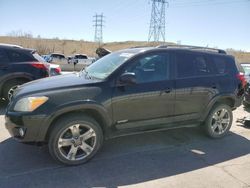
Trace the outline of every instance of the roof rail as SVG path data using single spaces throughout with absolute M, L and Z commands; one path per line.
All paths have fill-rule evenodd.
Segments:
M 135 46 L 129 48 L 131 49 L 142 48 L 155 47 L 153 46 L 147 45 L 149 46 L 145 45 L 141 45 L 143 46 Z
M 21 46 L 12 44 L 0 43 L 0 46 L 10 47 L 17 48 L 24 48 Z
M 198 50 L 211 51 L 223 54 L 227 54 L 225 50 L 213 48 L 205 47 L 196 46 L 186 45 L 160 45 L 162 46 L 157 46 L 157 48 L 185 48 L 189 49 Z

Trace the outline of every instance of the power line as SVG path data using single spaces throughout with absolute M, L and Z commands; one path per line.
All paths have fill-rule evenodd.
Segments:
M 99 47 L 103 41 L 103 32 L 104 22 L 104 18 L 103 13 L 98 15 L 97 13 L 94 17 L 93 15 L 94 18 L 93 23 L 94 21 L 94 25 L 93 25 L 95 28 L 95 34 L 94 41 L 98 43 L 99 43 Z
M 165 42 L 165 22 L 166 24 L 165 15 L 166 9 L 165 5 L 169 3 L 165 1 L 167 0 L 152 0 L 151 20 L 150 23 L 148 41 L 149 42 L 153 39 L 154 42 L 158 42 L 161 41 Z
M 176 1 L 172 3 L 170 7 L 173 8 L 191 7 L 200 6 L 208 6 L 225 5 L 235 4 L 244 3 L 249 3 L 250 1 L 248 0 L 230 0 L 232 1 L 228 0 L 227 1 L 223 0 L 225 1 L 221 0 L 223 1 L 215 0 L 211 0 L 195 1 L 186 2 L 184 1 L 178 1 L 176 0 Z

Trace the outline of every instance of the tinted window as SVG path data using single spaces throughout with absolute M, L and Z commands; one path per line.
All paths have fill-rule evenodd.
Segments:
M 58 54 L 52 54 L 51 57 L 53 58 L 64 59 L 65 57 L 65 56 Z
M 169 79 L 169 55 L 167 54 L 151 54 L 153 55 L 148 55 L 143 57 L 136 60 L 135 61 L 131 66 L 127 68 L 125 72 L 131 72 L 135 73 L 137 81 L 137 83 L 143 83 L 150 82 L 161 81 Z
M 219 57 L 213 57 L 213 61 L 214 61 L 217 72 L 217 73 L 222 74 L 230 73 L 229 72 L 229 64 L 227 64 L 227 62 L 225 58 Z
M 176 59 L 177 75 L 178 78 L 192 77 L 197 76 L 203 76 L 211 74 L 211 70 L 209 66 L 209 64 L 206 59 L 205 56 L 197 54 L 185 53 L 177 53 Z
M 78 59 L 87 59 L 87 56 L 81 55 L 76 55 L 75 58 Z
M 8 57 L 5 51 L 0 49 L 0 63 L 4 63 L 9 61 Z
M 27 54 L 15 51 L 8 51 L 7 54 L 8 52 L 8 56 L 11 62 L 21 62 L 30 61 L 33 59 L 27 55 Z

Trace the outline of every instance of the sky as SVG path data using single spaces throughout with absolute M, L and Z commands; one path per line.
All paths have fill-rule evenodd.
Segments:
M 105 26 L 103 29 L 103 36 L 104 42 L 123 41 L 147 41 L 150 22 L 151 10 L 152 5 L 151 0 L 54 0 L 0 0 L 0 36 L 6 35 L 12 31 L 22 30 L 24 32 L 31 32 L 35 38 L 38 35 L 44 38 L 54 38 L 93 41 L 94 37 L 93 17 L 96 13 L 99 14 L 103 13 L 105 17 Z M 223 48 L 221 49 L 232 48 L 239 50 L 250 51 L 250 0 L 169 0 L 169 6 L 166 10 L 166 41 L 171 42 L 181 41 L 181 44 L 196 45 Z

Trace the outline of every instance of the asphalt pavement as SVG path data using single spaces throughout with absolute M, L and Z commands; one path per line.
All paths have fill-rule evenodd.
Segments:
M 103 147 L 93 160 L 86 164 L 72 167 L 67 167 L 57 163 L 50 157 L 46 146 L 38 147 L 19 143 L 9 137 L 9 135 L 4 126 L 4 117 L 5 105 L 0 102 L 0 188 L 27 188 L 31 187 L 40 188 L 50 188 L 72 187 L 76 188 L 93 187 L 151 187 L 155 188 L 168 187 L 188 187 L 192 188 L 211 187 L 226 187 L 224 188 L 250 187 L 250 128 L 244 127 L 240 124 L 235 122 L 236 118 L 241 118 L 250 114 L 250 109 L 245 109 L 241 107 L 234 112 L 234 123 L 229 135 L 221 139 L 213 140 L 204 135 L 200 128 L 188 128 L 159 132 L 155 132 L 112 139 L 105 142 Z

